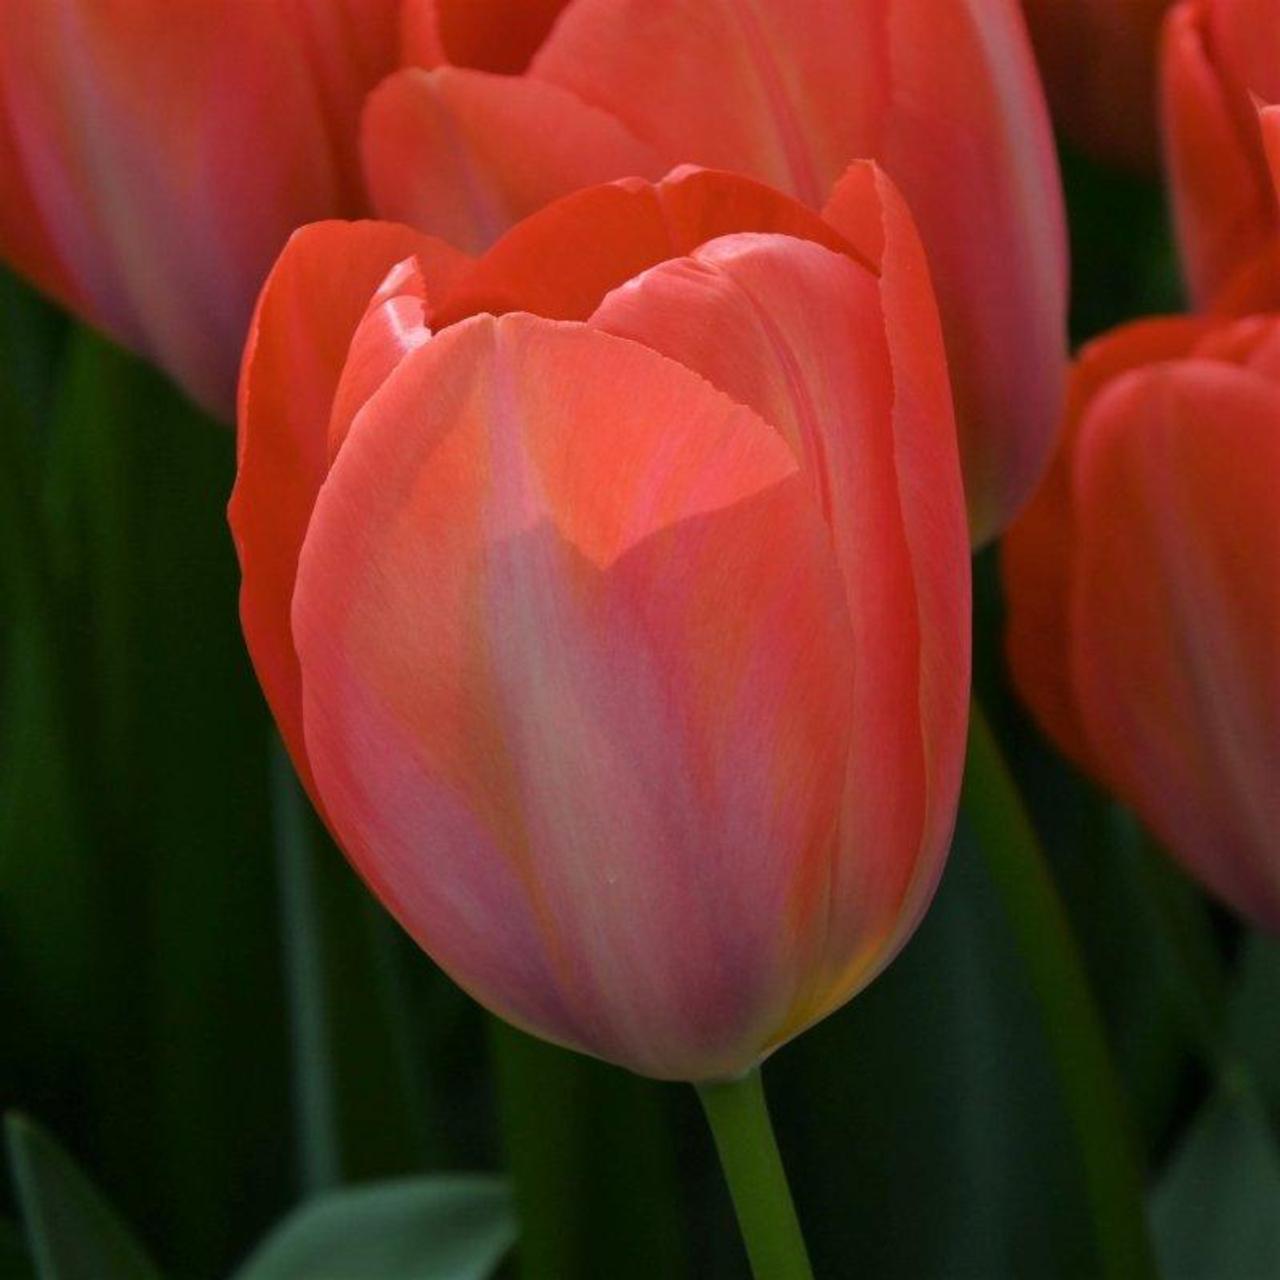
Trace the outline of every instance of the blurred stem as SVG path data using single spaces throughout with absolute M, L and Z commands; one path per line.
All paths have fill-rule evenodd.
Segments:
M 1113 1280 L 1135 1280 L 1156 1275 L 1142 1197 L 1142 1184 L 1128 1117 L 1099 1016 L 1070 925 L 1027 814 L 983 709 L 975 698 L 972 705 L 962 803 L 1008 915 L 1038 1001 L 1077 1139 L 1095 1225 L 1103 1274 Z
M 757 1066 L 738 1080 L 703 1084 L 696 1086 L 716 1144 L 756 1280 L 812 1280 L 811 1267 L 767 1109 L 760 1070 Z

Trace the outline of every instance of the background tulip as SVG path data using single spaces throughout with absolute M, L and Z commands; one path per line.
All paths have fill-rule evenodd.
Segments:
M 297 234 L 265 287 L 243 372 L 240 475 L 231 513 L 245 579 L 245 630 L 279 722 L 350 859 L 410 933 L 466 988 L 519 1026 L 655 1076 L 702 1080 L 738 1074 L 871 981 L 915 927 L 936 883 L 951 833 L 963 747 L 968 664 L 967 542 L 944 356 L 923 254 L 902 200 L 872 168 L 848 174 L 839 195 L 864 240 L 855 246 L 802 207 L 741 178 L 689 171 L 656 188 L 628 183 L 571 198 L 510 236 L 542 268 L 547 227 L 569 230 L 583 198 L 621 197 L 612 243 L 621 260 L 650 254 L 655 224 L 689 247 L 600 289 L 589 322 L 445 313 L 493 264 L 457 265 L 428 240 L 377 289 L 377 277 L 414 246 L 403 228 L 328 223 Z M 768 231 L 696 239 L 697 231 L 756 200 L 756 222 L 786 214 L 831 243 Z
M 681 161 L 743 172 L 820 209 L 851 159 L 876 158 L 904 192 L 921 228 L 938 292 L 960 421 L 962 459 L 974 538 L 982 542 L 1000 529 L 1032 488 L 1050 452 L 1064 375 L 1066 267 L 1061 197 L 1046 112 L 1021 14 L 1013 0 L 821 0 L 743 5 L 723 0 L 573 0 L 544 7 L 517 50 L 500 45 L 501 27 L 454 59 L 448 33 L 465 5 L 417 5 L 407 49 L 425 64 L 394 74 L 369 98 L 362 144 L 371 197 L 382 216 L 409 223 L 474 254 L 529 212 L 575 187 L 633 174 L 654 179 Z M 514 69 L 529 61 L 521 76 L 496 76 L 475 67 Z
M 1176 224 L 1187 279 L 1195 304 L 1238 313 L 1280 306 L 1280 219 L 1275 186 L 1267 166 L 1255 103 L 1280 100 L 1280 4 L 1275 0 L 1184 0 L 1171 13 L 1165 29 L 1162 62 L 1163 121 Z
M 1070 142 L 1097 158 L 1138 171 L 1149 171 L 1157 166 L 1159 150 L 1157 122 L 1157 66 L 1161 21 L 1172 0 L 1024 0 L 1023 6 L 1056 125 Z
M 73 311 L 168 371 L 203 407 L 224 418 L 232 415 L 236 369 L 254 298 L 289 233 L 303 221 L 359 213 L 363 199 L 355 153 L 358 113 L 366 91 L 397 62 L 396 0 L 185 0 L 180 6 L 157 0 L 25 0 L 0 6 L 0 256 Z
M 1272 929 L 1280 929 L 1280 860 L 1275 837 L 1280 811 L 1280 648 L 1280 513 L 1276 501 L 1280 462 L 1280 320 L 1257 317 L 1224 326 L 1193 320 L 1149 321 L 1122 329 L 1086 348 L 1074 375 L 1068 431 L 1049 481 L 1005 540 L 1005 576 L 1010 613 L 1009 654 L 1015 683 L 1044 728 L 1062 748 L 1134 806 L 1165 846 L 1227 903 Z

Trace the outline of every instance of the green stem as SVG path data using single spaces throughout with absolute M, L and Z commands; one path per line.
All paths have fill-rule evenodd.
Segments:
M 975 698 L 972 705 L 962 809 L 978 839 L 1022 953 L 1038 1001 L 1079 1146 L 1104 1276 L 1117 1280 L 1135 1280 L 1156 1275 L 1142 1195 L 1142 1183 L 1129 1120 L 1097 1010 L 1071 928 L 1026 811 L 983 710 Z
M 813 1280 L 810 1263 L 768 1113 L 759 1067 L 737 1080 L 698 1085 L 698 1092 L 714 1137 L 756 1280 Z

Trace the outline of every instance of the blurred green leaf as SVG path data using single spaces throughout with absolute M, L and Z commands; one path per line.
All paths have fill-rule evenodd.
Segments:
M 1231 1045 L 1246 1068 L 1275 1118 L 1280 1121 L 1280 940 L 1255 932 L 1247 940 L 1228 1007 L 1228 1022 Z
M 7 1218 L 0 1218 L 0 1280 L 33 1280 L 35 1275 L 30 1258 L 19 1228 Z
M 494 1018 L 489 1021 L 503 1134 L 520 1222 L 519 1271 L 524 1280 L 588 1280 L 607 1275 L 610 1280 L 676 1280 L 685 1274 L 685 1252 L 677 1213 L 680 1200 L 668 1102 L 671 1088 L 534 1038 Z M 694 1122 L 701 1132 L 706 1127 L 700 1116 Z M 686 1089 L 690 1103 L 695 1105 L 693 1089 Z
M 10 1167 L 17 1191 L 31 1250 L 40 1280 L 157 1280 L 160 1274 L 112 1209 L 56 1142 L 28 1118 L 12 1114 L 5 1122 Z
M 399 1024 L 411 1016 L 399 1000 L 381 944 L 384 927 L 395 927 L 371 898 L 321 829 L 281 744 L 276 743 L 272 758 L 276 845 L 294 1063 L 294 1103 L 303 1189 L 313 1196 L 338 1184 L 420 1168 L 426 1154 L 421 1102 L 411 1080 L 407 1049 L 397 1032 Z
M 515 1221 L 506 1184 L 495 1178 L 456 1175 L 399 1180 L 327 1193 L 299 1209 L 269 1236 L 235 1276 L 234 1280 L 415 1280 L 483 1280 L 492 1274 L 516 1239 Z
M 1253 1280 L 1280 1275 L 1280 1158 L 1261 1107 L 1249 1088 L 1227 1088 L 1214 1095 L 1201 1110 L 1151 1198 L 1152 1222 L 1164 1280 Z

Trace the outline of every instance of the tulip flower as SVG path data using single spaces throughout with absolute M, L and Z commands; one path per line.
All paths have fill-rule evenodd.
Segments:
M 1024 9 L 1056 125 L 1071 142 L 1096 158 L 1137 171 L 1152 171 L 1158 162 L 1157 97 L 1157 59 L 1161 22 L 1172 0 L 1024 0 Z
M 1176 225 L 1190 291 L 1197 306 L 1234 314 L 1280 307 L 1280 209 L 1259 126 L 1256 103 L 1280 101 L 1280 0 L 1183 0 L 1170 14 L 1165 31 L 1162 65 L 1163 119 Z
M 1280 930 L 1280 788 L 1280 505 L 1280 318 L 1261 316 L 1228 323 L 1183 319 L 1146 321 L 1123 328 L 1085 348 L 1072 380 L 1066 435 L 1048 482 L 1006 537 L 1004 567 L 1010 618 L 1008 648 L 1014 682 L 1044 729 L 1065 752 L 1134 807 L 1165 847 L 1222 900 L 1272 930 Z
M 364 202 L 356 153 L 359 110 L 367 90 L 397 64 L 397 0 L 318 0 L 314 3 L 138 0 L 22 0 L 0 5 L 0 257 L 78 315 L 167 370 L 203 407 L 226 419 L 233 413 L 236 370 L 255 296 L 290 232 L 304 221 L 359 213 Z
M 856 165 L 835 188 L 841 231 L 792 200 L 739 176 L 686 169 L 655 185 L 636 180 L 580 192 L 533 216 L 475 263 L 402 225 L 322 223 L 297 232 L 269 277 L 253 323 L 241 381 L 239 472 L 230 512 L 243 573 L 242 618 L 258 674 L 309 789 L 357 870 L 407 930 L 464 988 L 507 1019 L 544 1037 L 657 1077 L 707 1081 L 737 1076 L 870 982 L 911 934 L 934 889 L 951 835 L 963 754 L 968 670 L 968 541 L 945 358 L 927 267 L 905 203 L 874 166 Z
M 469 253 L 482 252 L 525 215 L 575 188 L 632 175 L 654 179 L 683 162 L 742 172 L 820 210 L 851 159 L 875 158 L 904 192 L 923 234 L 942 312 L 960 424 L 960 443 L 973 536 L 979 543 L 995 535 L 1030 493 L 1051 453 L 1065 370 L 1066 255 L 1062 202 L 1047 115 L 1023 20 L 1015 0 L 625 0 L 565 0 L 536 4 L 515 28 L 483 22 L 492 5 L 420 1 L 407 9 L 406 52 L 422 64 L 391 75 L 370 97 L 363 124 L 363 152 L 370 195 L 380 216 L 412 225 Z

